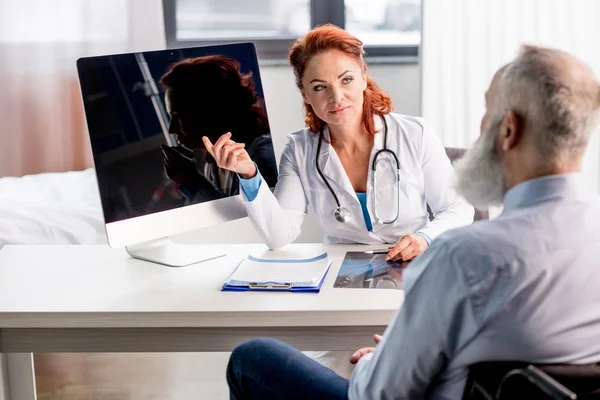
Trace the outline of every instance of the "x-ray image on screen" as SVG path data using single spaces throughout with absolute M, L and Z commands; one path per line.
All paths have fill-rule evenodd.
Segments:
M 402 272 L 409 262 L 397 261 L 385 261 L 385 254 L 368 254 L 364 252 L 347 252 L 342 263 L 339 273 L 334 283 L 334 287 L 339 288 L 359 288 L 382 289 L 402 289 L 403 285 Z
M 231 131 L 233 141 L 245 144 L 245 148 L 269 186 L 273 189 L 277 180 L 277 168 L 255 50 L 251 43 L 236 44 L 83 58 L 77 62 L 89 131 L 106 223 L 113 222 L 188 205 L 215 200 L 239 194 L 239 179 L 237 174 L 219 168 L 204 147 L 202 137 L 206 136 L 214 143 L 223 134 Z

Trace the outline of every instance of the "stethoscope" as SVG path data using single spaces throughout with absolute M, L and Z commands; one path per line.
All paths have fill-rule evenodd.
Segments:
M 397 182 L 396 186 L 397 196 L 397 200 L 396 204 L 399 204 L 400 196 L 400 165 L 397 155 L 391 150 L 387 149 L 387 141 L 388 127 L 386 119 L 381 115 L 384 125 L 384 144 L 383 149 L 377 151 L 373 158 L 372 165 L 372 180 L 373 192 L 376 193 L 376 170 L 379 156 L 383 153 L 388 153 L 392 155 L 396 165 L 396 172 Z M 334 212 L 334 216 L 337 221 L 344 223 L 349 222 L 352 217 L 351 211 L 347 208 L 342 206 L 336 194 L 319 167 L 319 159 L 321 144 L 323 140 L 323 129 L 321 129 L 319 136 L 319 141 L 317 146 L 316 159 L 316 167 L 317 171 L 333 196 L 337 205 L 337 207 Z M 389 224 L 393 223 L 398 219 L 399 213 L 399 206 L 397 209 L 395 217 L 387 222 L 377 217 L 376 201 L 373 201 L 373 212 L 376 222 L 384 224 Z

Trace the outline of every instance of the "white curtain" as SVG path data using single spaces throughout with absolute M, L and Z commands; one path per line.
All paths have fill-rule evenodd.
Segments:
M 480 121 L 485 109 L 484 94 L 495 71 L 517 55 L 520 45 L 524 43 L 543 45 L 562 49 L 575 55 L 588 64 L 600 79 L 600 23 L 600 0 L 423 0 L 422 91 L 422 114 L 435 128 L 446 146 L 469 147 L 479 134 Z M 585 157 L 583 170 L 593 191 L 600 192 L 600 135 L 596 132 Z
M 160 49 L 165 47 L 161 0 L 0 0 L 0 176 L 20 176 L 25 174 L 83 169 L 93 165 L 76 71 L 76 61 L 79 57 L 123 52 Z

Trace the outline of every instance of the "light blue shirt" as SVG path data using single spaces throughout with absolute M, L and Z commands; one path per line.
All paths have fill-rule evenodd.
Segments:
M 255 176 L 249 179 L 245 179 L 238 175 L 239 179 L 240 185 L 245 195 L 248 199 L 248 201 L 253 201 L 257 197 L 262 180 L 262 178 L 259 171 L 257 167 Z
M 580 174 L 566 174 L 540 178 L 521 183 L 506 193 L 503 213 L 494 220 L 477 222 L 469 226 L 448 231 L 433 241 L 430 248 L 412 262 L 404 273 L 405 301 L 386 330 L 377 350 L 360 359 L 350 380 L 349 396 L 350 400 L 365 399 L 462 399 L 469 365 L 483 361 L 505 360 L 541 363 L 594 363 L 600 360 L 600 200 L 587 191 Z

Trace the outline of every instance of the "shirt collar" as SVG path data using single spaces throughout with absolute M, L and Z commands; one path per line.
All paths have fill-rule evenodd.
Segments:
M 570 198 L 573 199 L 589 197 L 591 192 L 585 183 L 582 173 L 569 173 L 567 174 L 556 174 L 532 179 L 521 183 L 508 190 L 504 197 L 504 210 L 506 211 L 514 209 L 530 207 L 550 200 Z

